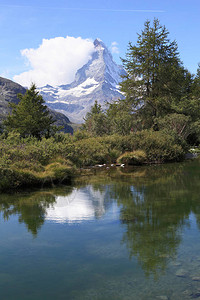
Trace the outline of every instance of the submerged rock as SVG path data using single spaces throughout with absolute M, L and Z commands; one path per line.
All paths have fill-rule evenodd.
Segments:
M 200 292 L 195 292 L 197 293 L 193 293 L 190 295 L 192 299 L 196 299 L 200 298 Z
M 181 266 L 181 263 L 179 262 L 172 262 L 171 265 L 176 266 Z
M 196 281 L 200 281 L 200 277 L 196 276 L 195 276 L 191 278 L 193 279 L 191 280 Z
M 191 291 L 190 290 L 186 290 L 181 294 L 186 295 L 191 295 Z
M 187 273 L 187 271 L 183 269 L 179 269 L 178 271 L 177 269 L 176 276 L 181 277 L 186 277 Z

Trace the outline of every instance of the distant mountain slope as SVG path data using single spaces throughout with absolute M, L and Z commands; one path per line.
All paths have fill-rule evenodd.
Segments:
M 10 80 L 0 77 L 0 120 L 5 118 L 8 113 L 9 112 L 11 111 L 9 107 L 8 106 L 9 102 L 16 103 L 20 102 L 19 101 L 18 97 L 17 99 L 17 94 L 20 93 L 24 94 L 26 91 L 26 89 L 20 85 Z
M 67 115 L 71 121 L 78 123 L 82 123 L 84 117 L 96 100 L 105 108 L 105 102 L 124 98 L 120 92 L 118 85 L 121 80 L 121 75 L 125 74 L 123 67 L 118 65 L 114 62 L 111 54 L 103 42 L 97 39 L 94 42 L 95 50 L 90 60 L 82 68 L 78 70 L 75 76 L 75 80 L 71 84 L 54 87 L 48 85 L 39 89 L 48 106 Z
M 25 88 L 18 84 L 10 80 L 0 77 L 0 123 L 3 123 L 2 122 L 11 111 L 9 104 L 10 102 L 18 104 L 19 100 L 17 97 L 17 93 L 25 94 L 26 90 Z M 61 125 L 65 128 L 63 130 L 66 132 L 73 133 L 73 130 L 69 123 L 71 123 L 68 118 L 64 115 L 58 112 L 51 110 L 49 110 L 51 114 L 56 120 L 56 125 Z

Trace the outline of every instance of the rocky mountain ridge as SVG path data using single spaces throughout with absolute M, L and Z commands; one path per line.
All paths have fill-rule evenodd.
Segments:
M 84 117 L 96 100 L 104 108 L 106 108 L 106 101 L 110 102 L 118 99 L 122 99 L 123 96 L 119 89 L 119 83 L 122 79 L 121 76 L 126 74 L 122 66 L 117 65 L 113 60 L 111 53 L 102 41 L 97 38 L 94 42 L 94 51 L 90 60 L 81 68 L 77 72 L 74 81 L 70 84 L 55 87 L 48 85 L 38 89 L 49 107 L 65 114 L 69 117 L 70 120 L 76 123 L 82 123 Z
M 11 112 L 11 108 L 9 107 L 9 103 L 16 103 L 16 105 L 19 101 L 18 96 L 17 98 L 18 93 L 25 94 L 26 90 L 25 88 L 18 84 L 8 79 L 1 77 L 0 78 L 0 122 L 1 124 L 3 120 L 5 120 L 7 115 Z M 63 115 L 63 114 L 50 109 L 50 113 L 56 120 L 55 124 L 58 126 L 64 126 L 63 131 L 71 133 L 73 133 L 73 129 L 70 125 L 71 122 L 69 120 L 66 115 Z

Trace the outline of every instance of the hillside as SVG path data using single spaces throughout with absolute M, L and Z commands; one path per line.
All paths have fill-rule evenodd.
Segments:
M 9 103 L 16 103 L 16 105 L 19 101 L 18 97 L 17 99 L 17 94 L 19 93 L 24 94 L 26 91 L 26 89 L 20 85 L 12 81 L 5 78 L 0 77 L 0 123 L 3 123 L 2 122 L 11 111 L 11 108 L 9 107 Z M 55 111 L 51 109 L 49 109 L 51 115 L 56 119 L 56 123 L 54 123 L 58 126 L 64 126 L 63 131 L 71 133 L 73 133 L 73 129 L 70 124 L 71 123 L 67 116 L 61 113 Z

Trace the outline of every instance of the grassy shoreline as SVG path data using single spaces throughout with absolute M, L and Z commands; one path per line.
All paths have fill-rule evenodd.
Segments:
M 184 160 L 185 154 L 188 150 L 187 145 L 180 141 L 175 137 L 164 132 L 155 132 L 150 130 L 136 133 L 125 136 L 115 135 L 99 137 L 92 137 L 82 134 L 78 134 L 73 136 L 66 134 L 59 134 L 48 139 L 44 138 L 40 140 L 33 138 L 20 138 L 19 134 L 15 133 L 11 133 L 6 137 L 0 137 L 0 191 L 6 191 L 33 186 L 38 187 L 49 186 L 61 183 L 65 183 L 70 184 L 74 177 L 80 174 L 80 169 L 84 167 L 89 167 L 97 165 L 109 164 L 141 165 L 145 164 L 173 162 Z

